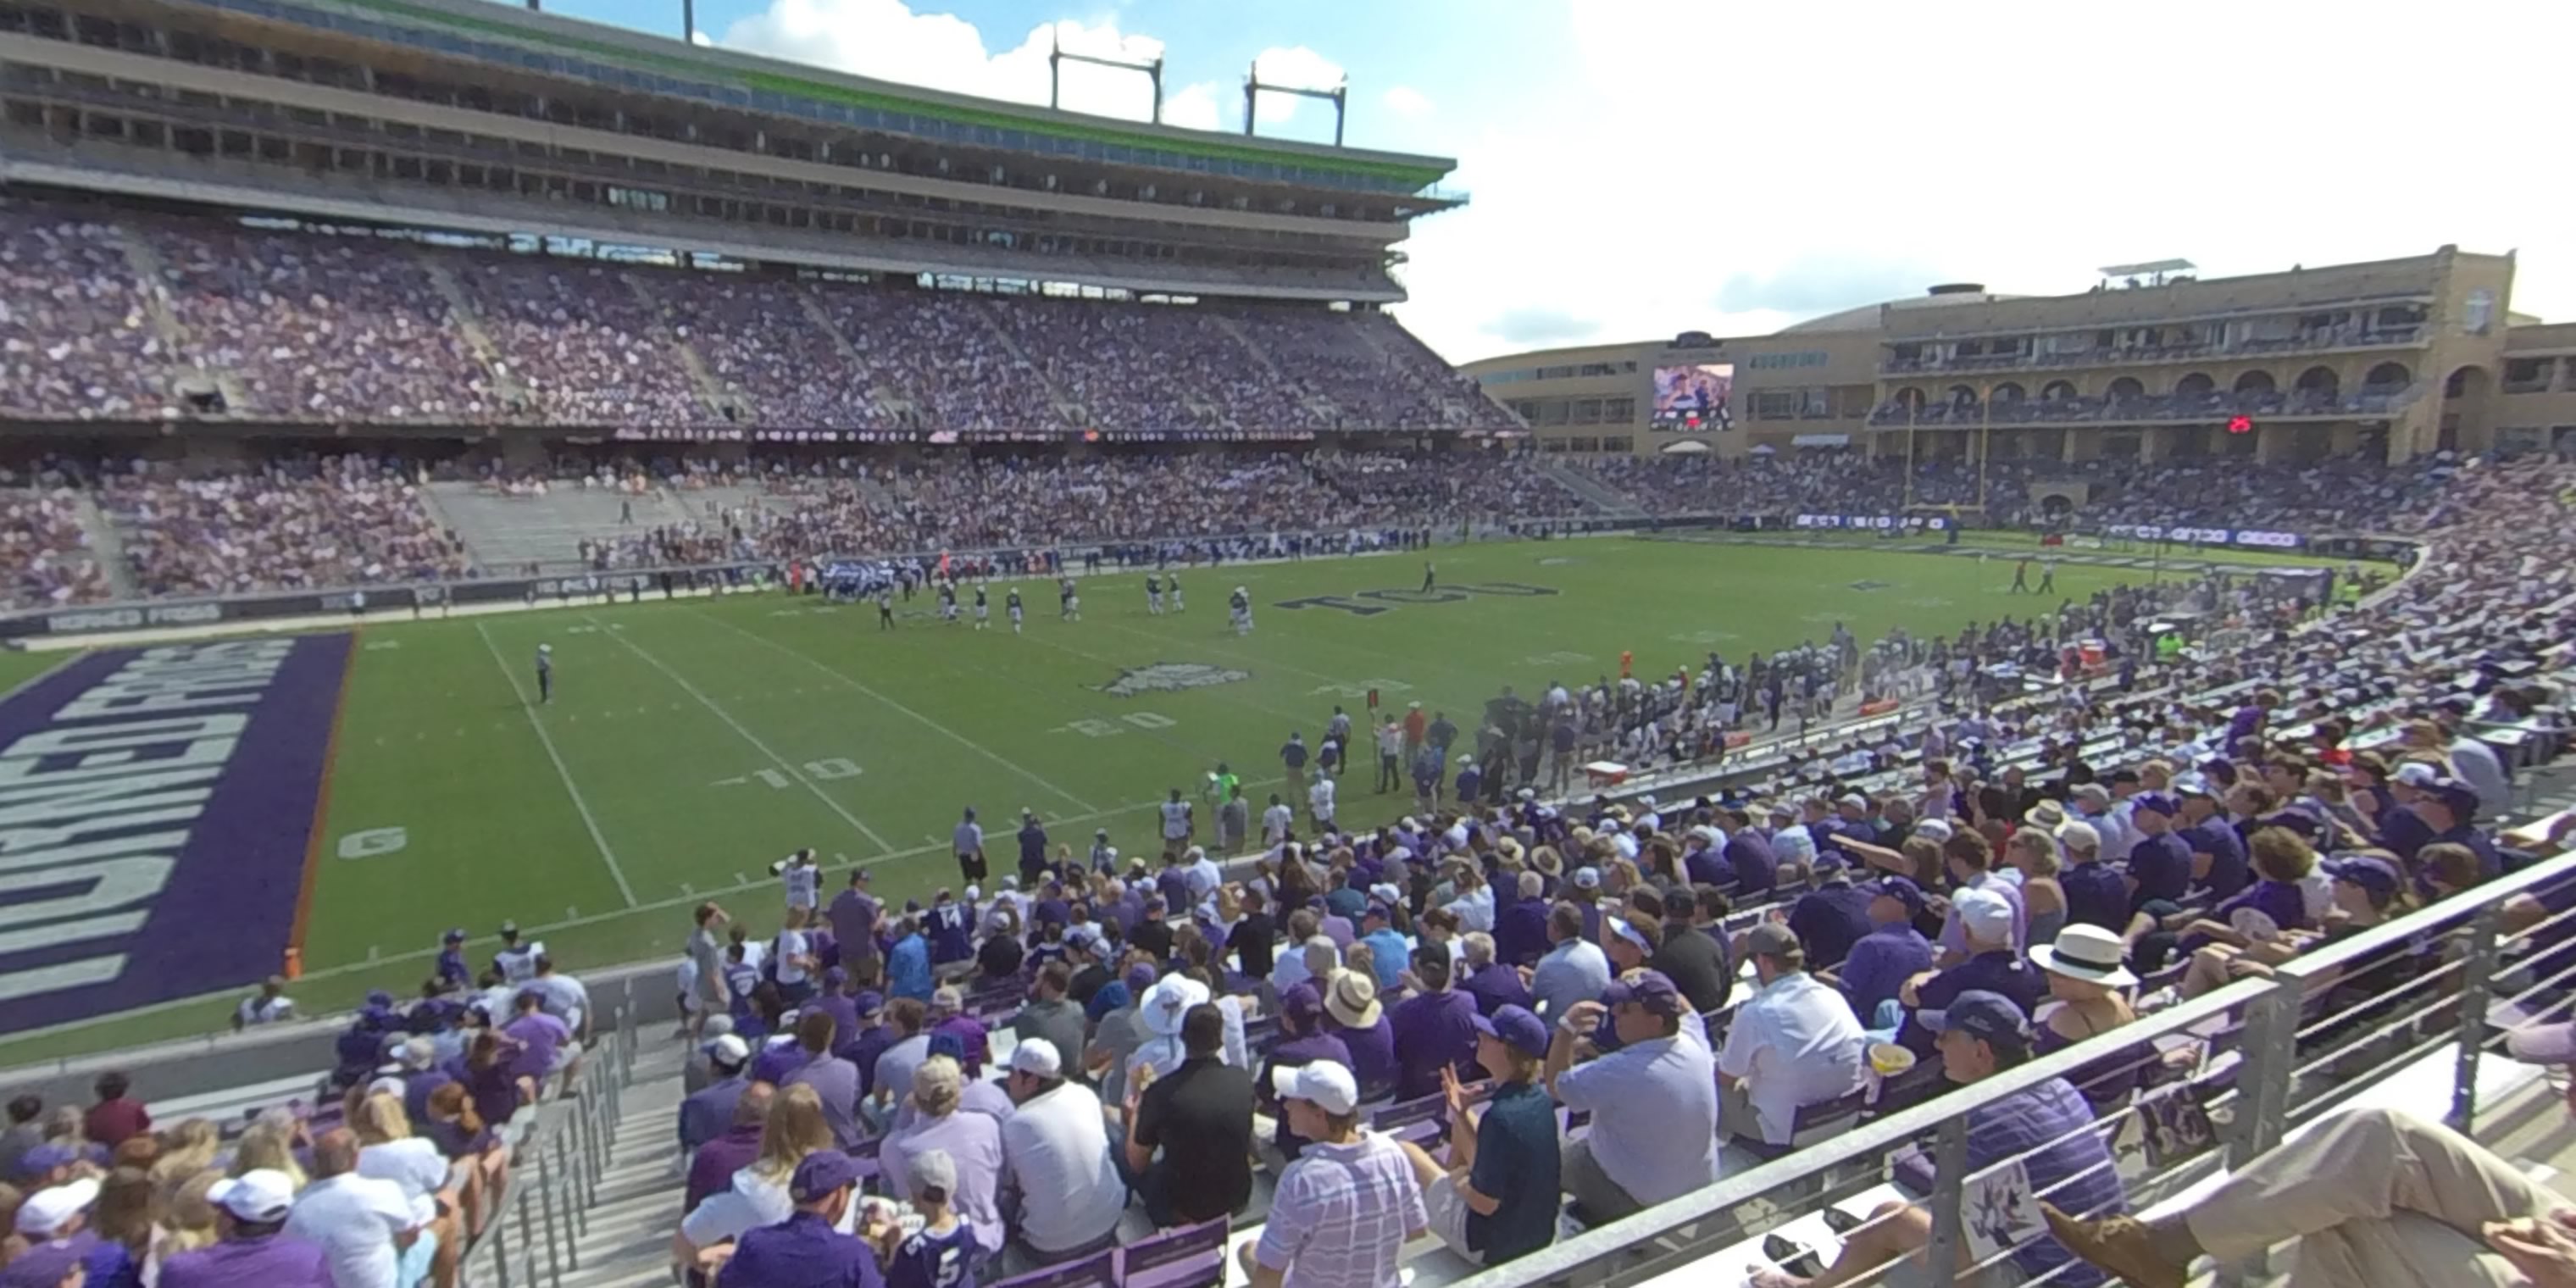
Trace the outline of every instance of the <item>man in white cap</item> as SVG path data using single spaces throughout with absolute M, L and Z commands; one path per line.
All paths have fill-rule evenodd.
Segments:
M 1113 1158 L 1100 1101 L 1090 1090 L 1066 1080 L 1060 1052 L 1045 1038 L 1031 1038 L 1015 1045 L 1005 1086 L 1018 1108 L 1002 1128 L 1005 1186 L 1019 1201 L 1012 1234 L 1033 1265 L 1050 1265 L 1114 1247 L 1128 1192 Z
M 1178 973 L 1161 978 L 1143 996 L 1136 1019 L 1146 1036 L 1124 1065 L 1125 1087 L 1132 1093 L 1157 1077 L 1170 1074 L 1188 1058 L 1182 1032 L 1187 1012 L 1193 1007 L 1211 1001 L 1210 990 L 1202 983 Z
M 218 1181 L 206 1191 L 216 1215 L 217 1243 L 173 1256 L 161 1266 L 160 1283 L 166 1288 L 332 1288 L 326 1255 L 318 1245 L 283 1232 L 294 1201 L 293 1180 L 283 1172 L 257 1168 L 237 1177 Z
M 27 1195 L 15 1216 L 15 1233 L 33 1246 L 62 1245 L 76 1250 L 76 1263 L 95 1281 L 105 1285 L 131 1276 L 137 1271 L 121 1242 L 101 1240 L 86 1231 L 89 1211 L 97 1200 L 102 1187 L 98 1179 L 91 1177 L 45 1187 Z M 11 1269 L 0 1273 L 26 1282 Z M 39 1263 L 50 1273 L 51 1259 Z
M 725 1033 L 706 1045 L 705 1052 L 715 1081 L 682 1101 L 676 1119 L 682 1155 L 693 1154 L 698 1147 L 724 1133 L 732 1122 L 735 1109 L 750 1081 L 745 1072 L 751 1053 L 747 1042 L 737 1034 Z
M 1400 1281 L 1399 1259 L 1404 1244 L 1429 1232 L 1429 1216 L 1409 1158 L 1391 1138 L 1361 1131 L 1357 1082 L 1349 1069 L 1330 1060 L 1275 1070 L 1272 1079 L 1290 1130 L 1309 1142 L 1279 1178 L 1261 1238 L 1241 1251 L 1242 1267 L 1255 1288 L 1279 1288 L 1292 1274 L 1298 1284 L 1334 1288 L 1377 1288 Z
M 333 1288 L 413 1288 L 428 1278 L 439 1245 L 429 1226 L 436 1217 L 434 1196 L 425 1194 L 416 1202 L 407 1199 L 400 1184 L 357 1174 L 359 1145 L 352 1131 L 336 1128 L 317 1139 L 312 1148 L 314 1180 L 296 1197 L 285 1226 L 287 1234 L 319 1246 L 326 1256 Z
M 2026 1019 L 2048 991 L 2044 975 L 2013 946 L 2017 929 L 2013 905 L 1993 888 L 1960 889 L 1952 897 L 1952 918 L 1964 935 L 1965 953 L 1961 960 L 1934 974 L 1911 981 L 1900 990 L 1900 999 L 1910 1013 L 1897 1039 L 1921 1056 L 1933 1054 L 1935 1033 L 1919 1019 L 1919 1012 L 1940 1010 L 1965 991 L 1982 991 L 2006 997 L 2020 1007 Z

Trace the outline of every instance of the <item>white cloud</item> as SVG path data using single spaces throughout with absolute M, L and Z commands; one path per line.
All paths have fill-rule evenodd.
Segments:
M 714 39 L 702 29 L 692 31 L 689 42 L 696 46 L 707 47 L 714 45 Z
M 2006 0 L 1984 9 L 1868 4 L 1870 40 L 1854 43 L 1849 5 L 1712 6 L 1698 0 L 1576 5 L 1569 47 L 1551 52 L 1550 77 L 1468 105 L 1446 91 L 1447 120 L 1476 119 L 1478 134 L 1434 138 L 1458 155 L 1471 207 L 1425 219 L 1408 250 L 1406 323 L 1455 361 L 1521 348 L 1496 333 L 1511 317 L 1556 314 L 1598 321 L 1600 340 L 1644 339 L 1694 328 L 1739 335 L 1955 279 L 2022 294 L 2086 290 L 2100 265 L 2181 255 L 2214 276 L 2429 252 L 2444 242 L 2491 253 L 2520 247 L 2514 307 L 2552 317 L 2576 316 L 2576 225 L 2556 215 L 2576 203 L 2576 172 L 2549 147 L 2560 51 L 2576 44 L 2576 6 L 2461 0 L 2400 36 L 2378 21 L 2332 21 L 2311 6 L 2180 0 L 2157 11 L 2157 31 L 2207 33 L 2229 51 L 2291 51 L 2306 69 L 2377 67 L 2401 49 L 2407 65 L 2460 71 L 2393 100 L 2322 77 L 2206 58 L 2140 38 L 2134 10 Z M 1672 76 L 1676 56 L 1715 74 Z
M 1381 98 L 1383 105 L 1400 117 L 1415 118 L 1429 114 L 1433 109 L 1432 101 L 1420 91 L 1409 86 L 1397 85 L 1385 91 Z
M 1346 77 L 1343 66 L 1304 46 L 1264 48 L 1253 61 L 1263 85 L 1297 89 L 1330 90 L 1342 84 Z M 1305 97 L 1296 94 L 1264 93 L 1259 97 L 1257 123 L 1264 126 L 1284 124 L 1293 119 Z
M 1213 131 L 1225 128 L 1225 121 L 1235 118 L 1221 97 L 1221 87 L 1212 82 L 1203 82 L 1185 86 L 1166 95 L 1163 108 L 1163 123 L 1180 127 Z
M 1061 40 L 1064 50 L 1145 62 L 1163 52 L 1160 40 L 1120 30 L 1112 18 L 1091 24 L 1070 20 L 1036 26 L 1016 46 L 993 50 L 975 25 L 953 14 L 916 12 L 901 0 L 772 0 L 769 9 L 731 23 L 719 43 L 728 47 L 895 82 L 1024 103 L 1048 102 L 1050 34 Z M 1061 105 L 1069 110 L 1142 120 L 1152 113 L 1152 85 L 1143 73 L 1066 61 L 1061 68 Z M 1187 86 L 1166 98 L 1166 121 L 1214 130 L 1224 124 L 1214 84 Z

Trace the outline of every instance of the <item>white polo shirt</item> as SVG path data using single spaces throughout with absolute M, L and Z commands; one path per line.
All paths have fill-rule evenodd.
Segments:
M 1116 1229 L 1126 1202 L 1126 1187 L 1112 1159 L 1100 1101 L 1092 1092 L 1069 1082 L 1023 1103 L 1001 1129 L 1009 1179 L 1025 1201 L 1018 1233 L 1040 1253 L 1080 1247 Z
M 393 1236 L 418 1224 L 412 1206 L 396 1183 L 351 1173 L 313 1182 L 296 1198 L 285 1225 L 285 1234 L 323 1249 L 334 1288 L 397 1288 L 398 1256 Z
M 1791 1138 L 1797 1109 L 1844 1095 L 1861 1088 L 1867 1039 L 1846 998 L 1803 971 L 1784 975 L 1759 989 L 1739 1007 L 1717 1062 L 1720 1073 L 1742 1080 L 1767 1144 L 1787 1144 Z

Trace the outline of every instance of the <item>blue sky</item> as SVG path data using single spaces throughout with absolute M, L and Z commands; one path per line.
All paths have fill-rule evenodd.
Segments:
M 1047 24 L 1062 24 L 1070 46 L 1153 41 L 1166 53 L 1167 121 L 1239 131 L 1243 69 L 1260 57 L 1267 77 L 1352 81 L 1350 144 L 1457 157 L 1470 206 L 1417 224 L 1400 317 L 1455 362 L 1549 344 L 1642 340 L 1693 328 L 1740 336 L 1954 280 L 2019 294 L 2083 291 L 2103 264 L 2188 257 L 2209 276 L 2426 253 L 2447 242 L 2483 252 L 2520 251 L 2514 309 L 2556 320 L 2576 318 L 2576 165 L 2564 143 L 2560 58 L 2576 44 L 2576 4 L 2454 0 L 2396 24 L 2321 0 L 2168 0 L 2154 10 L 2003 0 L 1964 10 L 1892 0 L 1741 6 L 1706 0 L 1087 0 L 700 0 L 696 25 L 714 43 L 903 82 L 1043 103 Z M 1141 119 L 1148 107 L 1142 76 L 1069 67 L 1066 105 Z M 677 35 L 678 0 L 545 0 L 549 11 Z M 1329 107 L 1272 96 L 1263 104 L 1262 134 L 1328 141 Z

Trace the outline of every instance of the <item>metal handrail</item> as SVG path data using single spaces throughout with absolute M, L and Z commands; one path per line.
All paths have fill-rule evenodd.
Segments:
M 1620 1254 L 1645 1248 L 1703 1222 L 1723 1229 L 1729 1209 L 1802 1182 L 1823 1181 L 1838 1168 L 1865 1159 L 1871 1164 L 1896 1147 L 1932 1136 L 1936 1183 L 1929 1271 L 1935 1284 L 1949 1284 L 1957 1266 L 1958 1216 L 1968 1178 L 1966 1124 L 1972 1111 L 2059 1078 L 2126 1049 L 2242 1012 L 2247 1022 L 2226 1163 L 2237 1168 L 2276 1144 L 2289 1115 L 2301 999 L 2312 982 L 2434 931 L 2451 932 L 2467 919 L 2471 957 L 2463 967 L 2463 988 L 2451 1003 L 2460 1008 L 2461 1071 L 2451 1111 L 2455 1126 L 2464 1126 L 2474 1106 L 2478 1037 L 2485 1023 L 2482 995 L 2497 942 L 2497 916 L 2506 899 L 2576 875 L 2576 853 L 2501 876 L 2470 891 L 2335 943 L 2321 945 L 2274 969 L 2272 978 L 2241 980 L 1981 1081 L 1970 1089 L 1943 1095 L 1580 1235 L 1462 1281 L 1458 1288 L 1509 1288 L 1566 1279 L 1587 1268 L 1611 1267 Z

